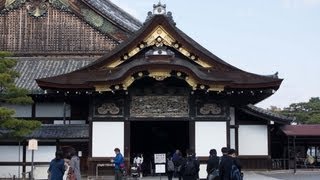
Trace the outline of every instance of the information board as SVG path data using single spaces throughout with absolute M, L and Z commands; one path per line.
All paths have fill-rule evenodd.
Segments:
M 154 154 L 154 163 L 157 164 L 166 163 L 166 154 L 164 153 L 162 154 Z

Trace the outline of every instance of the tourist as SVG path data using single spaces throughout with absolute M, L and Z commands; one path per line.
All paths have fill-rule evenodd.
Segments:
M 48 179 L 51 180 L 63 180 L 63 176 L 65 171 L 65 163 L 63 157 L 63 153 L 62 151 L 58 151 L 55 153 L 55 157 L 50 163 L 48 171 Z
M 172 160 L 175 166 L 174 176 L 177 177 L 178 177 L 179 180 L 183 179 L 182 178 L 181 167 L 182 167 L 183 159 L 182 155 L 180 151 L 180 150 L 177 149 L 173 155 L 172 158 Z
M 199 177 L 198 172 L 199 174 L 199 168 L 200 164 L 198 160 L 195 158 L 195 154 L 190 150 L 188 151 L 187 152 L 187 156 L 185 160 L 183 162 L 181 170 L 181 174 L 183 175 L 183 180 L 197 180 Z
M 242 169 L 239 159 L 237 158 L 237 154 L 235 149 L 230 149 L 228 152 L 228 156 L 231 157 L 232 161 L 231 174 L 231 179 L 234 180 L 242 180 L 243 178 L 243 173 L 241 171 L 241 167 Z
M 134 158 L 133 163 L 135 167 L 136 165 L 138 173 L 140 176 L 141 178 L 142 176 L 142 168 L 141 170 L 143 161 L 143 155 L 141 154 L 137 154 Z
M 207 178 L 207 180 L 213 180 L 218 179 L 219 175 L 219 165 L 220 159 L 217 155 L 217 153 L 216 149 L 211 149 L 209 153 L 209 158 L 207 162 L 207 166 L 206 170 L 208 175 Z
M 167 161 L 166 163 L 168 180 L 172 180 L 175 169 L 175 167 L 172 159 L 172 155 L 169 153 L 167 153 Z
M 220 161 L 219 170 L 219 176 L 221 180 L 230 180 L 230 175 L 231 171 L 232 161 L 231 157 L 228 156 L 228 151 L 230 150 L 226 147 L 222 147 L 224 148 L 221 148 L 222 156 Z
M 71 153 L 70 167 L 71 167 L 74 172 L 75 176 L 76 176 L 76 180 L 81 180 L 80 164 L 80 159 L 77 155 L 76 150 L 73 148 L 72 148 L 70 153 Z
M 120 154 L 120 150 L 119 148 L 115 148 L 114 151 L 116 155 L 112 160 L 111 158 L 111 162 L 114 163 L 115 176 L 115 180 L 122 180 L 123 172 L 122 172 L 124 169 L 124 159 L 121 153 Z

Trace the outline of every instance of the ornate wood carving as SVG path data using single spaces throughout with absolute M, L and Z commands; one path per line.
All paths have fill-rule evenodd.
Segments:
M 225 108 L 222 104 L 212 103 L 199 103 L 197 104 L 197 108 L 196 115 L 199 117 L 210 117 L 215 116 L 213 117 L 225 116 Z
M 103 101 L 95 103 L 94 108 L 94 116 L 97 117 L 118 117 L 123 116 L 123 103 L 120 103 L 123 101 L 113 102 L 104 102 Z
M 130 116 L 133 117 L 188 117 L 189 115 L 189 111 L 188 96 L 133 96 L 132 99 L 130 106 Z

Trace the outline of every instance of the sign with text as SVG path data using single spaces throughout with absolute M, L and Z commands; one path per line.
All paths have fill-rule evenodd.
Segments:
M 155 173 L 166 173 L 166 168 L 165 164 L 156 164 L 155 167 Z
M 162 154 L 154 154 L 154 163 L 157 164 L 166 163 L 166 154 L 164 153 Z
M 38 140 L 34 139 L 30 139 L 28 142 L 28 150 L 38 150 Z

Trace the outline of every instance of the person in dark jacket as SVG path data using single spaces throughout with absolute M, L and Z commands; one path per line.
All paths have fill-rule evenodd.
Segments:
M 180 151 L 181 150 L 176 150 L 172 157 L 172 161 L 173 161 L 175 167 L 174 176 L 174 177 L 178 177 L 179 180 L 183 179 L 182 178 L 181 168 L 184 160 Z
M 184 160 L 182 164 L 181 173 L 183 177 L 183 180 L 197 180 L 199 177 L 198 173 L 199 173 L 200 168 L 200 164 L 198 160 L 196 158 L 194 153 L 190 150 L 188 151 L 187 152 L 187 156 L 185 160 Z
M 228 156 L 228 151 L 230 150 L 226 147 L 223 147 L 221 150 L 222 154 L 221 161 L 220 159 L 219 172 L 219 176 L 221 180 L 230 180 L 230 176 L 232 164 L 232 160 L 230 156 Z
M 58 151 L 55 153 L 55 157 L 50 163 L 50 165 L 48 170 L 49 178 L 47 179 L 52 180 L 62 180 L 65 170 L 65 163 L 63 157 L 63 153 L 62 151 Z
M 206 170 L 208 175 L 208 180 L 214 180 L 218 179 L 219 175 L 219 163 L 220 159 L 217 155 L 217 151 L 215 149 L 211 149 L 209 153 L 209 158 L 207 162 L 207 166 Z
M 243 177 L 243 173 L 241 171 L 242 167 L 240 161 L 237 157 L 237 153 L 235 149 L 230 149 L 228 152 L 228 157 L 229 155 L 232 159 L 233 164 L 239 169 L 242 179 Z

